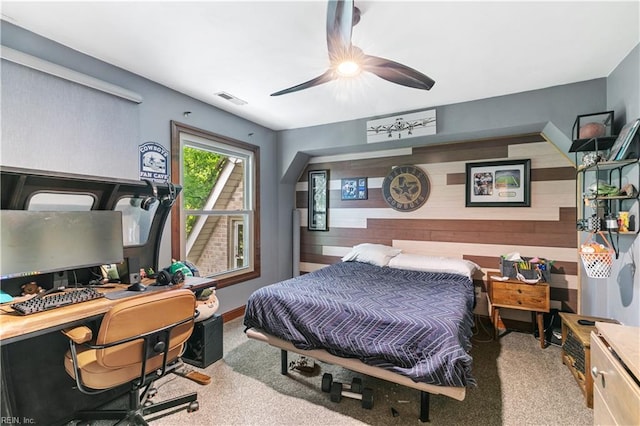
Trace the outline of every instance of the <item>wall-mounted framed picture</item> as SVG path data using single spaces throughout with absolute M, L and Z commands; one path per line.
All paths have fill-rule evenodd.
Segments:
M 466 207 L 529 207 L 531 203 L 531 159 L 511 160 L 490 162 L 466 163 Z
M 367 177 L 357 177 L 353 178 L 345 178 L 341 179 L 341 200 L 365 200 L 368 198 L 367 181 Z
M 621 130 L 612 147 L 607 161 L 611 161 L 624 160 L 630 153 L 635 158 L 639 157 L 637 152 L 631 152 L 633 148 L 630 149 L 632 142 L 638 133 L 640 126 L 640 118 L 625 125 Z
M 328 170 L 316 170 L 308 172 L 308 230 L 313 231 L 328 231 L 328 186 L 329 182 L 328 174 Z

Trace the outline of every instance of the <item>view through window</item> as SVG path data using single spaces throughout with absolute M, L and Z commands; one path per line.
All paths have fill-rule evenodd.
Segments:
M 259 275 L 256 238 L 259 220 L 256 206 L 257 192 L 258 148 L 249 144 L 229 139 L 172 122 L 172 170 L 180 169 L 180 183 L 183 187 L 180 198 L 179 211 L 172 220 L 172 257 L 188 260 L 197 266 L 201 276 L 216 277 L 220 287 L 251 278 Z

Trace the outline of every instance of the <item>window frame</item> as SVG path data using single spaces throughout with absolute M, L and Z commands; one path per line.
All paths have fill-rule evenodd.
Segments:
M 227 275 L 215 275 L 218 289 L 259 277 L 261 273 L 260 258 L 260 237 L 260 151 L 258 146 L 223 136 L 201 129 L 171 120 L 171 182 L 180 185 L 182 176 L 181 139 L 182 135 L 206 139 L 218 144 L 228 145 L 230 147 L 252 152 L 253 158 L 252 172 L 253 186 L 249 190 L 249 195 L 252 199 L 252 221 L 253 235 L 248 239 L 251 249 L 250 270 L 243 272 L 232 271 Z M 181 196 L 171 210 L 171 256 L 175 259 L 183 259 L 186 254 L 184 222 L 185 214 Z M 249 186 L 246 181 L 244 186 Z

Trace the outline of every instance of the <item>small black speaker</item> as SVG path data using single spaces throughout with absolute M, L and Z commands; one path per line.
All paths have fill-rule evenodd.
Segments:
M 67 271 L 58 271 L 60 272 L 55 272 L 53 275 L 53 288 L 55 289 L 67 287 L 69 284 Z
M 139 283 L 141 281 L 140 276 L 140 265 L 138 257 L 127 258 L 128 262 L 128 276 L 129 280 L 128 283 L 133 284 Z
M 223 357 L 223 321 L 220 315 L 214 314 L 213 316 L 205 320 L 195 323 L 193 332 L 189 339 L 183 356 L 182 357 L 183 361 L 192 365 L 203 368 L 210 365 Z

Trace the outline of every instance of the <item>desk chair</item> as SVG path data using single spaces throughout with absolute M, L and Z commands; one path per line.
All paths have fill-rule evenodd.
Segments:
M 126 299 L 109 310 L 104 316 L 95 339 L 91 330 L 85 325 L 61 331 L 69 340 L 70 348 L 65 357 L 64 363 L 67 373 L 76 380 L 77 389 L 86 394 L 96 394 L 129 383 L 129 408 L 121 410 L 85 411 L 76 413 L 76 418 L 83 420 L 111 419 L 126 420 L 130 423 L 147 425 L 144 415 L 183 405 L 189 412 L 198 410 L 197 392 L 156 404 L 149 404 L 148 397 L 153 396 L 153 382 L 174 370 L 181 365 L 179 358 L 194 326 L 195 296 L 189 289 L 155 292 L 149 295 Z

